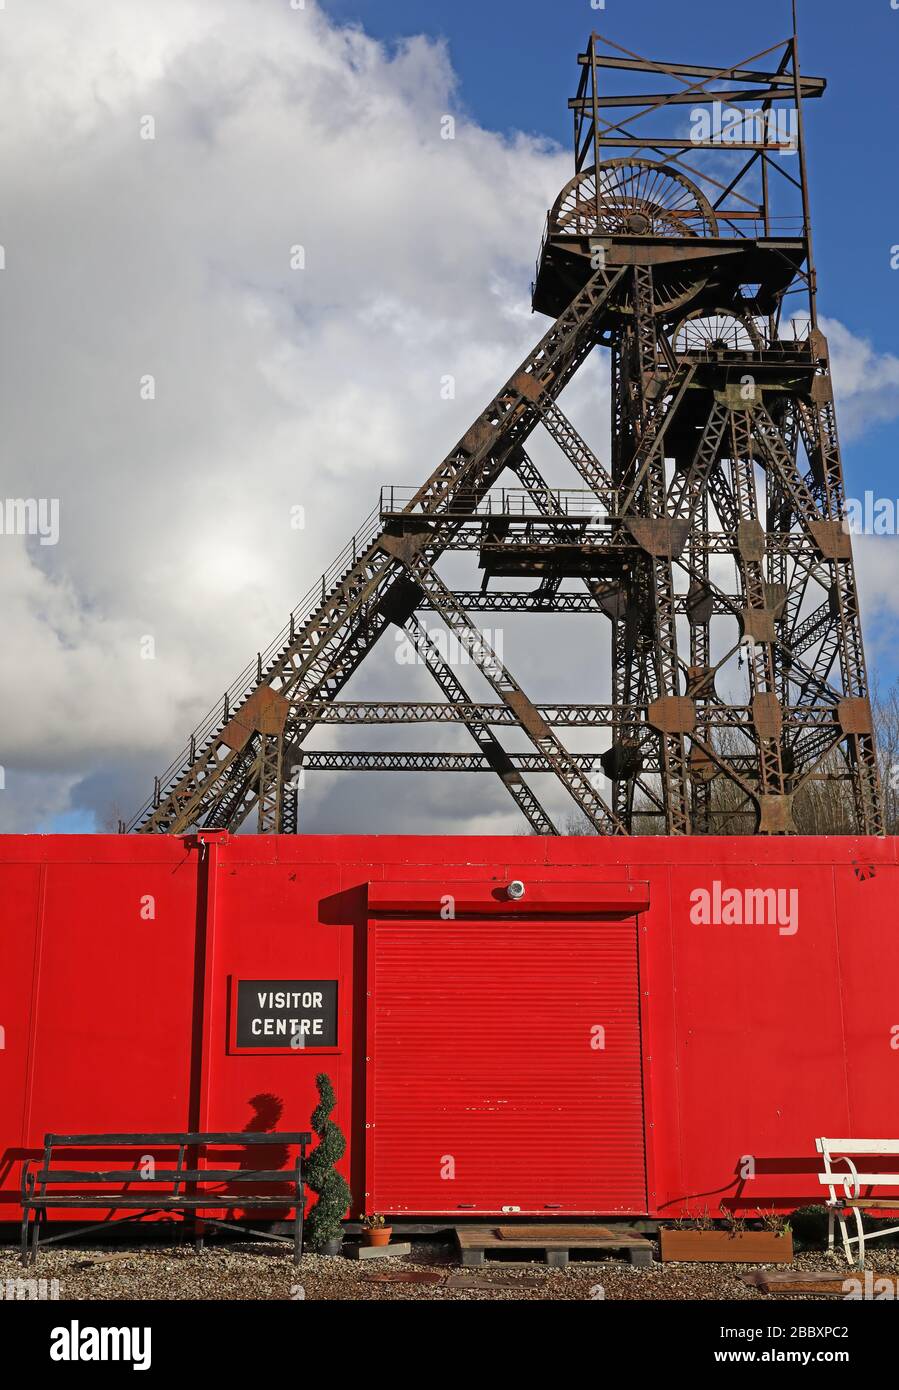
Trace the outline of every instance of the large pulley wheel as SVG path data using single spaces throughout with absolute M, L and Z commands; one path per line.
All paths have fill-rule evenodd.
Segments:
M 752 352 L 765 350 L 767 338 L 764 324 L 748 314 L 738 314 L 724 309 L 711 311 L 703 309 L 693 311 L 682 318 L 675 328 L 671 341 L 675 354 L 679 357 L 695 354 L 705 355 L 720 352 Z
M 716 237 L 718 230 L 717 218 L 707 198 L 691 180 L 671 166 L 647 160 L 620 158 L 601 162 L 598 179 L 595 166 L 580 172 L 565 186 L 550 213 L 549 237 L 575 236 L 588 239 L 609 237 L 681 238 Z M 657 267 L 654 308 L 668 315 L 689 304 L 708 282 L 708 274 L 686 259 L 680 266 L 676 262 Z M 633 305 L 624 301 L 619 307 L 623 314 L 633 314 Z

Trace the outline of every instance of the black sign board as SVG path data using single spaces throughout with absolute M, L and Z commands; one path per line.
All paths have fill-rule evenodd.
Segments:
M 308 1048 L 335 1047 L 337 1043 L 337 980 L 239 980 L 237 984 L 237 1017 L 235 1043 L 238 1048 L 282 1050 L 291 1047 L 299 1051 Z

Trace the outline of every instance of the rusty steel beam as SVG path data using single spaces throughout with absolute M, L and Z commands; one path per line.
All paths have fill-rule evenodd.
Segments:
M 788 88 L 767 86 L 757 90 L 753 88 L 736 88 L 728 90 L 714 91 L 699 89 L 668 93 L 607 95 L 599 97 L 596 103 L 599 109 L 619 109 L 641 107 L 680 105 L 695 106 L 717 101 L 723 104 L 792 100 L 794 95 Z M 579 112 L 592 110 L 592 98 L 570 98 L 568 104 L 570 109 Z M 819 92 L 810 87 L 802 86 L 802 98 L 821 96 Z
M 665 63 L 647 59 L 623 57 L 613 54 L 597 54 L 594 59 L 595 67 L 645 73 L 652 73 L 742 83 L 753 82 L 786 89 L 788 95 L 792 95 L 793 78 L 788 75 L 744 67 L 733 67 L 717 70 L 713 67 L 680 63 Z M 804 95 L 808 95 L 809 88 L 814 96 L 823 96 L 826 89 L 826 79 L 803 74 L 801 79 Z M 589 53 L 578 54 L 578 64 L 588 66 L 592 61 Z M 717 95 L 727 96 L 726 92 Z

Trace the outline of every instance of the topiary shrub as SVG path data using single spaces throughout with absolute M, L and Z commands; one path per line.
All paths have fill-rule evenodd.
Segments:
M 319 1252 L 330 1242 L 342 1238 L 342 1220 L 351 1200 L 351 1191 L 347 1182 L 335 1167 L 346 1151 L 346 1140 L 340 1128 L 330 1117 L 335 1107 L 336 1099 L 331 1079 L 327 1074 L 321 1073 L 315 1078 L 320 1100 L 311 1117 L 312 1126 L 319 1140 L 306 1165 L 305 1182 L 318 1198 L 309 1215 L 307 1227 L 309 1248 Z

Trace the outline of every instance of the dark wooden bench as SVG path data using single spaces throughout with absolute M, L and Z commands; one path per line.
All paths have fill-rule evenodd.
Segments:
M 22 1171 L 22 1203 L 21 1264 L 35 1262 L 38 1248 L 91 1231 L 142 1220 L 155 1213 L 194 1212 L 213 1210 L 284 1208 L 294 1210 L 294 1232 L 291 1238 L 203 1215 L 196 1230 L 197 1249 L 202 1247 L 202 1228 L 207 1225 L 234 1230 L 294 1244 L 294 1262 L 299 1262 L 303 1247 L 304 1180 L 303 1167 L 311 1137 L 309 1132 L 240 1132 L 224 1133 L 46 1134 L 42 1160 L 25 1160 Z M 51 1209 L 101 1208 L 110 1210 L 137 1209 L 137 1214 L 41 1238 L 39 1234 Z M 198 1165 L 215 1161 L 208 1151 L 213 1148 L 259 1149 L 264 1146 L 299 1149 L 293 1168 L 265 1169 L 247 1166 L 245 1153 L 236 1167 L 224 1167 L 224 1155 L 218 1155 L 219 1167 Z M 125 1166 L 127 1157 L 118 1168 L 91 1170 L 51 1165 L 62 1162 L 60 1150 L 136 1150 L 133 1168 Z M 254 1185 L 276 1183 L 290 1186 L 280 1193 L 253 1191 Z M 159 1159 L 158 1150 L 178 1150 L 175 1163 L 172 1155 Z M 227 1184 L 229 1190 L 209 1190 L 209 1185 Z

